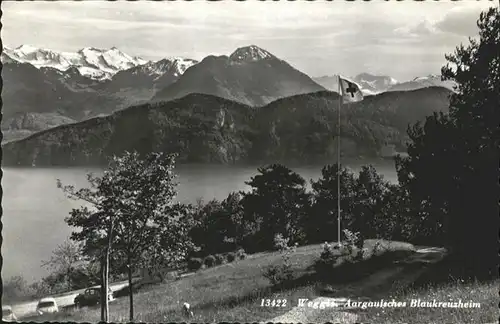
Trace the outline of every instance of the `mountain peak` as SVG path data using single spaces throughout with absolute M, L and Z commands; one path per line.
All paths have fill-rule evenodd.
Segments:
M 25 53 L 27 53 L 34 52 L 39 50 L 40 49 L 33 46 L 25 44 L 22 45 L 21 45 L 14 49 L 16 50 Z
M 233 61 L 240 62 L 247 62 L 256 61 L 273 58 L 275 57 L 272 54 L 265 50 L 255 45 L 246 46 L 238 48 L 230 55 L 229 59 Z

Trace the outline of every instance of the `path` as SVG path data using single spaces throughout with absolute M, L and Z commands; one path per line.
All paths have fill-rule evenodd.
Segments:
M 304 305 L 295 307 L 286 313 L 271 319 L 265 322 L 284 323 L 303 323 L 326 322 L 348 324 L 356 323 L 359 317 L 356 313 L 348 311 L 356 308 L 352 307 L 345 307 L 348 297 L 318 297 L 311 301 L 310 306 Z M 361 282 L 358 288 L 362 288 L 366 292 L 372 290 L 377 290 L 379 285 L 383 285 L 383 282 L 398 282 L 403 285 L 414 279 L 418 276 L 418 271 L 411 276 L 403 278 L 399 278 L 401 271 L 396 268 L 377 272 L 367 278 Z M 423 247 L 416 250 L 414 255 L 407 259 L 408 263 L 417 262 L 434 262 L 440 259 L 444 255 L 445 250 L 441 248 L 427 247 Z M 353 297 L 352 301 L 368 301 L 368 298 Z M 325 306 L 324 309 L 311 307 L 315 304 L 319 306 L 322 302 Z M 351 292 L 355 294 L 356 288 Z

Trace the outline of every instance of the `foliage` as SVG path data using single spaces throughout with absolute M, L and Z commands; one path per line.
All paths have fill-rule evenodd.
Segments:
M 285 166 L 279 164 L 275 164 L 257 169 L 260 174 L 253 177 L 246 184 L 252 187 L 251 192 L 242 192 L 243 198 L 241 202 L 244 212 L 244 222 L 255 225 L 254 232 L 248 235 L 253 239 L 245 242 L 244 250 L 269 250 L 273 249 L 273 240 L 275 235 L 281 232 L 289 239 L 291 243 L 300 242 L 304 240 L 304 234 L 301 228 L 301 222 L 305 217 L 306 209 L 309 205 L 310 197 L 306 192 L 305 181 L 302 177 Z
M 205 257 L 204 262 L 205 266 L 208 267 L 212 267 L 216 264 L 216 260 L 214 256 L 212 255 L 208 255 L 210 256 Z
M 101 250 L 108 250 L 117 268 L 127 273 L 131 283 L 133 271 L 142 265 L 157 269 L 168 266 L 176 267 L 184 260 L 187 252 L 192 247 L 187 234 L 189 223 L 183 221 L 191 217 L 191 207 L 173 203 L 176 193 L 175 175 L 173 171 L 175 156 L 155 153 L 148 154 L 142 160 L 137 152 L 127 152 L 122 156 L 112 158 L 102 177 L 87 176 L 92 189 L 83 188 L 77 191 L 71 185 L 62 188 L 71 197 L 80 199 L 92 203 L 93 211 L 85 207 L 74 209 L 66 220 L 67 224 L 82 229 L 78 232 L 72 232 L 72 239 L 84 242 L 85 251 L 89 256 L 102 255 Z M 131 320 L 133 315 L 132 291 L 130 291 Z
M 374 238 L 385 231 L 385 228 L 379 228 L 384 225 L 388 221 L 382 213 L 384 205 L 384 197 L 389 191 L 390 184 L 380 176 L 372 165 L 368 166 L 363 166 L 356 179 L 354 188 L 355 196 L 351 204 L 351 221 L 347 223 L 347 227 L 359 233 L 364 237 Z
M 238 211 L 233 209 L 231 204 L 233 197 L 231 193 L 224 201 L 220 202 L 214 199 L 202 206 L 198 207 L 197 211 L 194 216 L 195 220 L 194 226 L 190 230 L 190 235 L 193 241 L 201 250 L 204 255 L 210 254 L 226 252 L 234 249 L 236 238 L 238 225 L 237 221 Z M 236 203 L 238 205 L 239 198 Z
M 288 245 L 288 239 L 283 237 L 282 233 L 277 233 L 274 238 L 274 249 L 279 251 L 282 257 L 282 262 L 278 265 L 272 265 L 266 268 L 264 272 L 263 276 L 268 279 L 273 286 L 278 285 L 282 285 L 290 282 L 294 278 L 291 261 L 290 262 L 291 256 L 295 251 L 298 244 Z
M 187 264 L 187 268 L 192 271 L 200 270 L 203 264 L 203 260 L 200 258 L 189 258 Z
M 177 100 L 133 106 L 102 118 L 93 119 L 70 125 L 65 125 L 41 132 L 20 141 L 8 143 L 3 146 L 3 164 L 8 165 L 106 165 L 108 159 L 115 155 L 121 155 L 126 151 L 138 151 L 142 156 L 153 151 L 179 154 L 178 163 L 275 163 L 329 163 L 336 155 L 335 141 L 337 125 L 338 94 L 327 91 L 305 94 L 277 100 L 263 107 L 252 109 L 245 105 L 209 95 L 191 94 Z M 342 151 L 345 156 L 378 156 L 381 147 L 386 141 L 403 150 L 407 138 L 405 131 L 408 123 L 424 120 L 425 116 L 437 111 L 446 111 L 449 103 L 447 98 L 450 90 L 436 87 L 404 92 L 390 92 L 368 97 L 342 111 Z
M 28 286 L 26 280 L 21 276 L 13 276 L 3 281 L 3 286 L 2 295 L 3 301 L 15 301 L 20 300 L 24 298 L 29 294 L 28 290 Z
M 229 252 L 228 254 L 227 252 L 226 259 L 227 257 L 227 262 L 230 262 L 228 263 L 235 261 L 236 257 L 236 254 L 233 252 Z
M 500 142 L 498 122 L 500 115 L 499 105 L 500 101 L 500 12 L 498 8 L 491 8 L 480 15 L 477 25 L 479 29 L 479 39 L 470 39 L 468 46 L 460 45 L 453 54 L 445 56 L 449 63 L 442 69 L 443 78 L 458 82 L 457 92 L 450 97 L 450 114 L 435 114 L 427 118 L 424 124 L 419 123 L 409 128 L 408 133 L 412 141 L 408 147 L 408 158 L 398 159 L 396 164 L 400 183 L 409 193 L 411 207 L 415 212 L 414 218 L 418 220 L 418 227 L 427 231 L 426 235 L 435 243 L 440 242 L 452 251 L 450 270 L 460 277 L 475 277 L 490 276 L 497 271 L 498 203 L 498 149 Z
M 215 257 L 215 263 L 216 265 L 220 265 L 224 263 L 226 259 L 225 258 L 222 254 L 217 254 L 213 257 Z
M 43 267 L 47 267 L 51 269 L 56 272 L 64 274 L 67 284 L 67 290 L 70 291 L 73 289 L 72 279 L 72 275 L 75 270 L 75 265 L 83 259 L 81 251 L 81 245 L 72 241 L 67 239 L 53 251 L 50 260 L 41 262 Z
M 308 213 L 303 225 L 306 230 L 308 243 L 318 243 L 337 239 L 338 225 L 338 164 L 324 166 L 321 171 L 321 177 L 316 181 L 311 181 L 313 202 L 309 213 Z M 340 174 L 340 203 L 342 214 L 342 223 L 351 223 L 353 215 L 352 211 L 356 193 L 355 191 L 356 181 L 353 172 L 344 167 L 341 167 Z
M 316 261 L 315 266 L 317 272 L 321 274 L 328 274 L 335 266 L 339 265 L 339 262 L 344 263 L 355 263 L 361 261 L 367 252 L 367 251 L 363 249 L 364 242 L 359 232 L 353 232 L 344 228 L 343 233 L 345 237 L 345 241 L 340 246 L 326 242 L 322 246 L 323 249 L 318 260 Z

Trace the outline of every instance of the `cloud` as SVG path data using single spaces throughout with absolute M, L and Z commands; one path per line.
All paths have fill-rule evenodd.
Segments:
M 480 10 L 477 10 L 477 8 L 463 8 L 457 8 L 447 13 L 443 19 L 436 24 L 436 27 L 441 31 L 467 37 L 473 36 L 478 34 L 478 28 L 476 23 L 479 17 Z
M 197 1 L 154 2 L 150 1 L 126 2 L 85 1 L 80 2 L 3 2 L 3 42 L 8 46 L 16 46 L 26 43 L 31 45 L 59 50 L 72 51 L 88 46 L 103 48 L 115 46 L 131 55 L 137 55 L 147 59 L 160 59 L 166 56 L 183 56 L 200 60 L 207 55 L 228 55 L 238 47 L 255 44 L 264 48 L 310 75 L 334 74 L 340 68 L 344 74 L 352 75 L 361 72 L 366 68 L 398 73 L 397 78 L 404 78 L 404 74 L 411 75 L 436 73 L 435 69 L 444 61 L 444 53 L 450 52 L 471 33 L 477 33 L 475 25 L 480 9 L 490 4 L 482 2 L 399 2 L 358 2 L 252 1 L 223 1 L 219 2 Z M 402 62 L 406 70 L 395 70 L 394 62 Z M 413 62 L 433 62 L 428 64 L 409 64 Z

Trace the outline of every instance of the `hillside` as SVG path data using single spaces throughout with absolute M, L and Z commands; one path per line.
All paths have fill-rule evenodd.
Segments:
M 255 108 L 211 95 L 192 94 L 177 100 L 134 106 L 105 117 L 96 118 L 71 125 L 65 125 L 41 132 L 19 141 L 3 145 L 4 165 L 93 165 L 105 163 L 107 157 L 121 153 L 125 150 L 136 150 L 143 153 L 153 151 L 178 152 L 180 163 L 254 163 L 284 161 L 288 163 L 318 163 L 333 160 L 336 156 L 335 138 L 337 121 L 338 93 L 324 91 L 311 94 L 297 95 L 275 101 L 264 107 Z M 428 88 L 409 92 L 394 92 L 366 97 L 364 101 L 343 108 L 341 120 L 342 154 L 346 156 L 378 156 L 382 146 L 387 143 L 395 144 L 399 150 L 404 149 L 407 124 L 423 119 L 434 111 L 447 111 L 449 90 L 441 88 Z
M 142 152 L 157 150 L 175 152 L 182 152 L 178 162 L 205 162 L 228 163 L 243 159 L 250 143 L 246 139 L 246 131 L 251 111 L 249 107 L 223 99 L 211 96 L 196 94 L 174 101 L 134 106 L 108 116 L 95 118 L 74 124 L 61 126 L 35 134 L 22 140 L 5 144 L 3 148 L 5 165 L 99 165 L 105 163 L 107 157 L 132 149 Z
M 268 52 L 255 46 L 249 46 L 238 49 L 229 56 L 209 56 L 190 68 L 173 84 L 157 92 L 153 99 L 154 101 L 169 100 L 182 97 L 191 93 L 200 93 L 213 95 L 245 104 L 251 106 L 261 106 L 282 97 L 325 90 L 306 75 Z
M 251 156 L 258 160 L 274 160 L 299 163 L 328 162 L 335 158 L 336 146 L 335 135 L 337 131 L 338 94 L 334 92 L 319 92 L 312 94 L 294 96 L 278 100 L 258 110 L 255 121 L 258 137 L 254 144 Z M 436 87 L 407 92 L 394 92 L 365 97 L 363 101 L 348 106 L 344 105 L 341 112 L 341 151 L 343 155 L 353 157 L 366 156 L 378 156 L 381 148 L 386 144 L 394 144 L 399 151 L 405 150 L 405 144 L 408 139 L 406 132 L 408 124 L 421 120 L 435 111 L 447 111 L 449 90 Z

